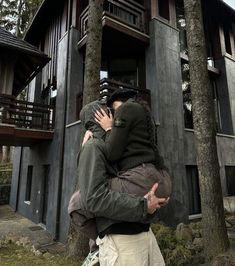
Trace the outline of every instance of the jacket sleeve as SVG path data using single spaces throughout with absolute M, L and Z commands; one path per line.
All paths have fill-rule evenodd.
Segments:
M 133 117 L 132 110 L 129 110 L 125 103 L 119 107 L 114 116 L 114 119 L 113 123 L 112 130 L 107 132 L 105 140 L 105 145 L 107 157 L 110 162 L 115 162 L 121 159 L 121 157 L 126 147 L 128 140 L 129 133 L 133 125 L 134 121 Z
M 134 222 L 140 222 L 144 221 L 147 215 L 147 200 L 142 197 L 137 197 L 127 194 L 109 190 L 106 167 L 107 161 L 104 154 L 104 143 L 92 140 L 85 145 L 80 155 L 78 171 L 81 196 L 87 209 L 97 217 L 103 217 L 121 221 Z

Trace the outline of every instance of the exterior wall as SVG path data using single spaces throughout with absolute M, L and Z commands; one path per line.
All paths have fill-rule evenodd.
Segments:
M 33 221 L 39 223 L 41 218 L 40 215 L 41 198 L 40 194 L 41 190 L 41 182 L 43 174 L 43 165 L 50 164 L 50 157 L 47 150 L 50 150 L 50 145 L 47 143 L 41 143 L 36 145 L 31 148 L 22 148 L 22 155 L 21 152 L 21 148 L 16 148 L 14 156 L 14 163 L 12 180 L 12 189 L 10 201 L 10 205 L 16 210 Z M 26 187 L 28 166 L 33 166 L 33 172 L 32 185 L 31 192 L 32 190 L 32 195 L 30 204 L 25 202 Z M 17 163 L 21 161 L 21 167 L 19 163 Z M 20 155 L 22 156 L 20 160 Z
M 179 35 L 178 30 L 157 19 L 153 19 L 150 24 L 150 45 L 146 53 L 146 78 L 147 88 L 151 90 L 152 104 L 152 108 L 156 121 L 160 124 L 158 130 L 158 146 L 168 168 L 173 178 L 173 192 L 171 196 L 171 200 L 169 205 L 161 211 L 161 217 L 167 224 L 175 226 L 178 223 L 186 220 L 187 211 L 186 204 L 187 199 L 185 195 L 182 191 L 186 191 L 186 176 L 184 164 L 184 129 L 181 81 L 181 70 L 179 52 Z
M 44 165 L 50 165 L 48 205 L 46 229 L 54 236 L 58 237 L 60 241 L 66 243 L 69 224 L 67 209 L 69 199 L 73 192 L 77 179 L 76 170 L 80 139 L 80 125 L 77 121 L 76 104 L 77 95 L 82 91 L 83 75 L 83 55 L 75 48 L 79 38 L 79 31 L 72 27 L 70 32 L 63 35 L 57 45 L 53 45 L 52 54 L 56 46 L 57 53 L 56 65 L 57 87 L 55 133 L 52 142 L 42 142 L 29 148 L 15 148 L 10 206 L 38 224 L 42 219 L 42 197 L 41 193 L 44 171 Z M 170 203 L 166 208 L 159 211 L 159 217 L 169 225 L 174 226 L 180 222 L 187 221 L 188 212 L 187 207 L 187 184 L 185 165 L 196 165 L 195 146 L 194 142 L 193 131 L 185 130 L 184 125 L 180 59 L 179 36 L 178 30 L 155 17 L 150 24 L 150 44 L 146 51 L 146 87 L 151 90 L 152 110 L 156 121 L 159 125 L 158 130 L 158 145 L 173 178 L 173 191 Z M 232 134 L 235 124 L 235 98 L 234 91 L 235 83 L 234 61 L 228 58 L 216 62 L 216 66 L 221 69 L 222 74 L 217 80 L 221 109 L 221 115 L 223 122 L 223 133 Z M 217 142 L 219 159 L 221 170 L 221 177 L 223 193 L 227 193 L 226 185 L 225 170 L 224 166 L 228 165 L 235 166 L 235 138 L 218 135 Z M 36 103 L 41 101 L 41 89 L 44 79 L 45 87 L 49 75 L 52 80 L 55 72 L 51 65 L 51 73 L 48 65 L 44 72 L 39 74 L 32 84 L 35 89 L 33 96 Z M 30 204 L 24 203 L 27 179 L 27 170 L 29 165 L 33 166 L 32 200 Z M 65 10 L 63 18 L 63 32 L 66 27 Z M 54 36 L 58 36 L 55 28 L 53 28 Z
M 48 212 L 48 219 L 47 230 L 57 237 L 57 228 L 59 221 L 61 199 L 61 195 L 62 187 L 61 189 L 63 175 L 62 168 L 64 148 L 64 142 L 65 112 L 66 100 L 67 78 L 67 68 L 68 36 L 67 32 L 60 40 L 58 44 L 57 71 L 57 93 L 56 104 L 55 121 L 55 125 L 54 136 L 52 144 L 52 148 L 50 151 L 50 157 L 52 160 L 50 175 L 51 183 L 51 189 L 49 191 L 54 193 L 49 197 Z
M 21 163 L 21 152 L 22 148 L 20 147 L 14 147 L 12 162 L 13 161 L 12 179 L 11 184 L 11 188 L 10 201 L 9 203 L 12 208 L 16 211 L 17 210 L 18 198 L 18 190 L 19 190 L 18 186 L 19 182 L 19 178 Z
M 77 110 L 76 109 L 77 99 L 77 95 L 82 92 L 83 88 L 83 54 L 81 53 L 77 50 L 77 44 L 80 36 L 79 31 L 74 28 L 71 28 L 70 33 L 70 53 L 68 61 L 68 89 L 67 110 L 67 117 L 66 124 L 69 124 L 75 122 L 78 118 Z
M 77 177 L 78 179 L 76 168 L 77 170 L 77 161 L 80 143 L 80 125 L 78 121 L 75 125 L 69 126 L 66 128 L 65 143 L 64 157 L 63 178 L 63 182 L 62 186 L 63 188 L 61 196 L 61 205 L 60 224 L 59 231 L 60 233 L 59 238 L 61 242 L 66 243 L 67 239 L 68 232 L 70 220 L 68 213 L 68 205 L 70 198 L 74 191 L 77 181 Z
M 235 88 L 235 59 L 232 59 L 228 57 L 224 57 L 225 63 L 226 73 L 228 90 L 229 94 L 229 100 L 230 104 L 231 112 L 232 119 L 233 133 L 235 133 Z
M 77 158 L 79 150 L 80 144 L 80 123 L 77 119 L 76 106 L 77 94 L 82 92 L 83 78 L 83 55 L 78 52 L 76 48 L 77 43 L 79 39 L 79 32 L 75 29 L 71 27 L 70 36 L 70 45 L 68 61 L 68 85 L 67 89 L 68 93 L 67 98 L 67 110 L 66 121 L 64 154 L 63 175 L 62 191 L 61 202 L 60 225 L 59 230 L 60 234 L 59 237 L 60 241 L 65 242 L 67 241 L 67 237 L 70 219 L 67 210 L 69 201 L 71 196 L 74 191 L 75 185 L 77 181 L 77 176 L 76 172 L 77 166 Z
M 217 79 L 216 84 L 217 82 L 218 92 L 218 96 L 220 104 L 220 108 L 221 124 L 222 127 L 221 130 L 223 134 L 234 134 L 235 118 L 235 112 L 233 111 L 232 111 L 234 107 L 234 92 L 232 92 L 234 86 L 230 83 L 234 82 L 235 77 L 234 71 L 232 71 L 232 64 L 233 66 L 233 70 L 235 67 L 235 63 L 224 57 L 219 60 L 216 61 L 216 66 L 220 71 L 220 75 Z M 229 75 L 226 73 L 227 69 L 228 67 Z
M 220 168 L 220 174 L 222 190 L 224 196 L 228 195 L 227 194 L 227 184 L 225 170 L 225 166 L 235 166 L 235 136 L 231 136 L 227 135 L 217 134 L 216 141 L 217 139 L 217 151 Z M 186 130 L 185 135 L 184 143 L 185 165 L 197 165 L 196 158 L 196 154 L 194 136 L 193 130 Z
M 0 53 L 0 93 L 11 95 L 12 95 L 13 86 L 14 74 L 15 58 L 10 53 L 10 51 L 9 50 L 7 56 L 2 53 L 5 53 L 6 55 L 6 51 L 3 51 L 1 52 Z
M 41 212 L 42 198 L 40 194 L 42 185 L 43 171 L 43 165 L 50 165 L 48 203 L 47 218 L 48 216 L 46 227 L 49 232 L 54 236 L 56 236 L 56 229 L 58 222 L 58 218 L 60 211 L 60 195 L 59 193 L 62 180 L 61 164 L 63 160 L 63 142 L 65 117 L 65 91 L 66 87 L 67 57 L 68 36 L 65 34 L 58 44 L 58 74 L 57 87 L 58 91 L 57 96 L 57 106 L 55 116 L 55 124 L 54 137 L 52 142 L 42 142 L 29 148 L 23 148 L 21 160 L 20 157 L 20 148 L 16 148 L 15 153 L 13 172 L 12 190 L 10 204 L 13 208 L 36 223 L 41 222 Z M 28 165 L 33 165 L 32 192 L 32 196 L 30 205 L 25 203 L 25 199 Z
M 69 36 L 70 39 L 69 44 L 67 32 L 58 43 L 57 72 L 57 91 L 55 121 L 54 137 L 52 142 L 42 142 L 29 148 L 23 148 L 21 160 L 21 148 L 15 148 L 12 188 L 11 199 L 10 203 L 12 207 L 36 223 L 42 222 L 42 198 L 41 191 L 44 173 L 43 168 L 44 165 L 50 165 L 47 219 L 46 228 L 53 236 L 58 237 L 61 241 L 66 242 L 69 223 L 69 218 L 67 212 L 67 208 L 70 196 L 73 192 L 76 176 L 77 156 L 80 142 L 79 137 L 79 124 L 69 126 L 65 128 L 66 124 L 76 121 L 76 96 L 82 89 L 83 59 L 82 55 L 77 52 L 76 47 L 79 34 L 75 29 L 71 29 Z M 32 198 L 30 205 L 25 202 L 25 198 L 27 179 L 27 172 L 29 164 L 33 166 Z M 30 85 L 31 90 L 35 89 L 35 94 L 30 94 L 36 101 L 40 101 L 40 91 L 41 84 L 40 80 L 41 74 Z
M 235 137 L 233 136 L 228 136 L 218 135 L 217 138 L 217 143 L 218 155 L 221 172 L 221 182 L 223 194 L 225 196 L 227 196 L 227 184 L 225 172 L 225 166 L 234 166 L 235 168 Z

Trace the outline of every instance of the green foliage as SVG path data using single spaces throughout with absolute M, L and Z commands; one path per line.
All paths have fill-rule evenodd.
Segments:
M 165 260 L 166 266 L 178 266 L 191 265 L 192 258 L 192 254 L 191 250 L 187 248 L 187 242 L 183 240 L 177 239 L 174 230 L 161 224 L 155 224 L 151 226 L 153 232 L 156 237 L 163 256 Z
M 17 1 L 13 0 L 1 0 L 0 3 L 0 26 L 4 28 L 9 31 L 12 31 L 16 24 L 17 18 Z
M 13 33 L 20 37 L 23 35 L 26 29 L 36 12 L 42 1 L 43 0 L 0 0 L 0 26 Z
M 12 171 L 12 164 L 0 164 L 0 185 L 5 184 L 9 184 L 11 183 Z

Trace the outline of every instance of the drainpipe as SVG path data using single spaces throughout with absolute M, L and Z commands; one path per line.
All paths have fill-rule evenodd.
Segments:
M 58 240 L 60 235 L 60 225 L 61 205 L 61 200 L 63 181 L 64 160 L 65 139 L 66 128 L 67 112 L 67 108 L 68 88 L 68 70 L 69 66 L 70 46 L 70 39 L 71 21 L 72 5 L 71 0 L 68 0 L 68 15 L 67 13 L 68 18 L 67 41 L 67 54 L 65 75 L 65 80 L 64 101 L 65 101 L 64 108 L 64 116 L 63 125 L 61 151 L 60 165 L 59 180 L 58 188 L 57 207 L 56 224 L 55 239 Z

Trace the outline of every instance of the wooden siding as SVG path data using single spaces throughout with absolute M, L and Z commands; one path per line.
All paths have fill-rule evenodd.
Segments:
M 131 27 L 135 30 L 137 30 L 144 33 L 147 33 L 146 19 L 146 11 L 144 6 L 132 0 L 122 1 L 124 0 L 105 0 L 104 3 L 104 16 L 109 17 L 115 21 L 115 20 L 120 23 L 123 23 L 130 27 Z M 83 11 L 80 16 L 80 23 L 81 39 L 86 33 L 87 29 L 88 11 L 89 6 L 87 6 Z
M 46 65 L 42 71 L 42 81 L 41 85 L 42 95 L 45 99 L 49 94 L 51 88 L 56 89 L 56 84 L 57 80 L 56 76 L 57 70 L 57 65 L 58 43 L 59 41 L 67 31 L 69 23 L 68 18 L 68 5 L 66 0 L 63 8 L 60 13 L 53 17 L 50 22 L 40 42 L 40 46 L 44 53 L 46 53 L 52 60 Z

